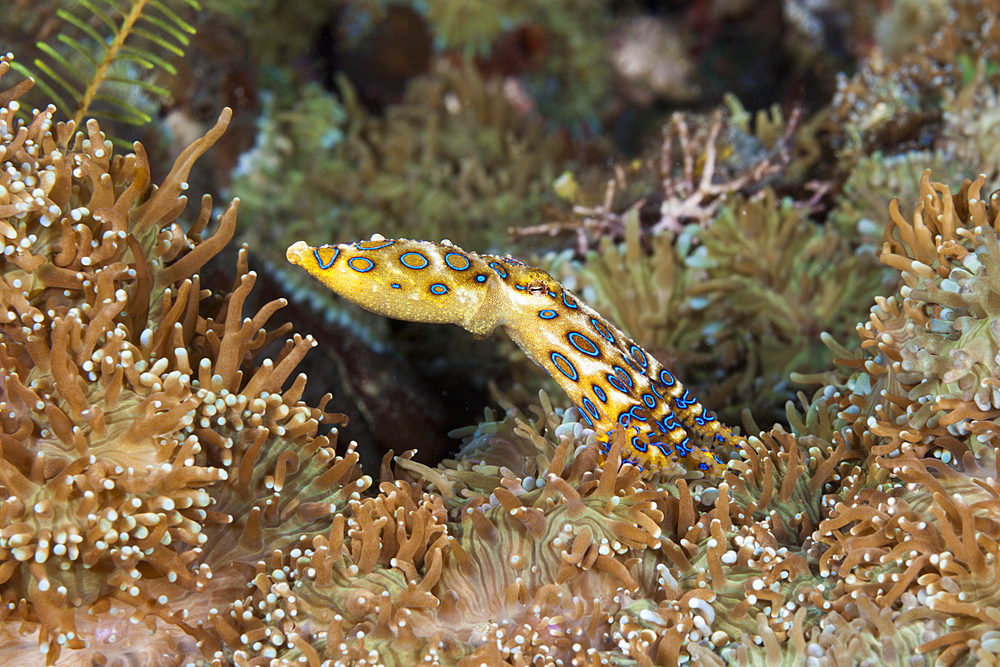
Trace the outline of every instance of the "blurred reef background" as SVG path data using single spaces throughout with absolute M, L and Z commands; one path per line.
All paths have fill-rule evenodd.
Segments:
M 8 0 L 0 21 L 0 287 L 0 654 L 9 665 L 947 665 L 1000 665 L 1000 194 L 1000 0 L 421 0 L 417 2 L 370 0 Z M 679 469 L 648 480 L 612 455 L 601 469 L 596 445 L 564 395 L 501 333 L 479 342 L 458 329 L 383 320 L 346 304 L 284 261 L 288 244 L 353 242 L 375 234 L 452 242 L 471 251 L 513 255 L 548 271 L 653 354 L 750 443 L 719 482 Z

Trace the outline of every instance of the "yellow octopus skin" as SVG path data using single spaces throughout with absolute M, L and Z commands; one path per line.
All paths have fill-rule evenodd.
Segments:
M 529 358 L 544 368 L 574 402 L 586 423 L 596 431 L 606 450 L 618 427 L 626 432 L 626 459 L 652 473 L 667 467 L 675 460 L 717 478 L 726 469 L 713 447 L 741 447 L 744 440 L 715 418 L 667 369 L 543 270 L 525 265 L 514 258 L 474 254 L 450 244 L 400 239 L 393 240 L 374 235 L 370 241 L 313 248 L 301 240 L 288 248 L 286 257 L 342 297 L 376 314 L 406 321 L 457 324 L 482 339 L 500 325 Z

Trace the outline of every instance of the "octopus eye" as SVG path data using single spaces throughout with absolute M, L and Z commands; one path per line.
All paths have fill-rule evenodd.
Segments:
M 540 296 L 545 295 L 548 291 L 544 282 L 538 281 L 534 281 L 528 285 L 527 289 L 528 293 L 534 296 Z

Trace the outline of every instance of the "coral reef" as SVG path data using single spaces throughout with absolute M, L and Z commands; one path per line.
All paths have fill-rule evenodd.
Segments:
M 699 89 L 694 80 L 694 63 L 689 54 L 691 50 L 690 36 L 679 21 L 669 21 L 661 17 L 640 16 L 621 21 L 609 39 L 609 59 L 620 82 L 623 93 L 629 100 L 641 105 L 648 105 L 658 98 L 679 102 L 691 102 L 699 96 Z
M 888 58 L 877 51 L 864 61 L 858 73 L 851 77 L 839 74 L 836 94 L 832 102 L 833 118 L 840 128 L 836 142 L 841 169 L 847 171 L 855 160 L 876 150 L 884 150 L 887 154 L 910 150 L 931 148 L 942 132 L 942 117 L 945 112 L 945 103 L 977 72 L 977 65 L 996 61 L 998 50 L 1000 27 L 995 19 L 1000 6 L 996 0 L 953 0 L 946 18 L 926 43 L 896 58 Z M 973 103 L 976 96 L 967 91 L 964 98 Z
M 947 156 L 954 169 L 985 175 L 984 189 L 989 192 L 1000 186 L 1000 103 L 1000 72 L 995 61 L 982 56 L 975 64 L 975 70 L 966 82 L 956 90 L 946 90 L 943 105 L 943 125 L 937 151 Z
M 374 116 L 359 106 L 350 86 L 342 80 L 343 103 L 316 86 L 310 86 L 292 111 L 271 110 L 264 118 L 257 149 L 245 157 L 232 189 L 244 202 L 243 226 L 253 246 L 285 246 L 302 237 L 317 245 L 331 240 L 334 231 L 339 237 L 370 236 L 376 228 L 385 233 L 441 238 L 484 248 L 500 246 L 508 225 L 536 222 L 557 167 L 561 142 L 557 136 L 543 136 L 537 121 L 519 114 L 497 91 L 497 82 L 486 82 L 471 66 L 461 67 L 440 59 L 433 74 L 412 82 L 402 103 L 387 108 L 384 116 Z M 272 219 L 287 220 L 281 227 L 256 223 Z M 279 251 L 273 261 L 283 261 Z
M 234 291 L 222 298 L 201 289 L 197 270 L 229 241 L 235 228 L 237 201 L 226 208 L 212 237 L 202 237 L 213 210 L 208 197 L 186 233 L 177 221 L 186 205 L 186 178 L 192 164 L 223 132 L 230 116 L 227 110 L 210 133 L 187 148 L 158 188 L 153 186 L 143 146 L 119 156 L 93 120 L 79 133 L 72 124 L 54 123 L 50 106 L 25 126 L 14 118 L 20 87 L 4 93 L 0 119 L 4 169 L 0 185 L 4 256 L 0 269 L 0 395 L 2 399 L 0 542 L 1 648 L 9 664 L 33 664 L 40 655 L 53 664 L 65 650 L 90 663 L 158 662 L 165 655 L 194 658 L 205 635 L 211 600 L 236 596 L 246 584 L 234 554 L 249 553 L 247 566 L 284 541 L 282 523 L 288 516 L 328 517 L 340 487 L 347 496 L 368 484 L 352 472 L 357 455 L 337 456 L 328 437 L 315 435 L 320 421 L 338 421 L 336 416 L 298 402 L 306 376 L 282 388 L 314 340 L 294 335 L 275 360 L 252 361 L 258 350 L 287 334 L 287 326 L 268 333 L 262 326 L 284 302 L 272 302 L 244 321 L 242 307 L 255 279 L 242 252 Z M 7 56 L 0 63 L 0 76 L 10 68 Z
M 560 664 L 631 660 L 639 664 L 798 664 L 810 659 L 837 664 L 991 663 L 1000 658 L 1000 636 L 996 634 L 997 466 L 994 442 L 1000 399 L 995 398 L 997 346 L 993 332 L 1000 265 L 1000 194 L 984 202 L 977 181 L 953 194 L 924 175 L 913 220 L 904 219 L 895 203 L 882 257 L 906 282 L 898 297 L 879 300 L 861 334 L 863 351 L 852 353 L 830 341 L 842 365 L 802 414 L 790 409 L 791 433 L 777 428 L 754 437 L 720 485 L 672 477 L 644 481 L 636 468 L 619 465 L 622 442 L 613 444 L 603 469 L 595 469 L 600 446 L 574 413 L 553 410 L 544 394 L 539 418 L 530 423 L 509 406 L 507 417 L 467 430 L 459 457 L 434 469 L 397 457 L 395 469 L 384 464 L 379 495 L 350 503 L 351 515 L 335 517 L 331 537 L 305 540 L 258 566 L 251 595 L 231 605 L 216 625 L 235 644 L 238 665 L 255 657 L 318 664 L 327 657 L 344 664 Z
M 729 405 L 753 407 L 756 415 L 778 418 L 772 411 L 793 397 L 785 380 L 791 370 L 822 367 L 828 362 L 819 337 L 821 331 L 839 337 L 854 329 L 855 307 L 869 302 L 884 286 L 879 273 L 871 270 L 866 257 L 855 253 L 850 243 L 832 227 L 816 225 L 807 217 L 807 209 L 787 198 L 779 200 L 770 188 L 749 199 L 736 198 L 722 208 L 713 224 L 696 235 L 701 244 L 685 260 L 688 266 L 704 270 L 703 278 L 690 285 L 686 293 L 702 309 L 704 344 L 712 350 L 716 373 L 726 368 L 715 392 L 728 398 Z
M 611 79 L 611 67 L 605 50 L 605 39 L 613 26 L 610 4 L 604 0 L 557 0 L 550 2 L 536 2 L 532 0 L 506 0 L 502 3 L 485 3 L 480 0 L 431 0 L 414 4 L 425 9 L 432 26 L 443 42 L 468 57 L 504 48 L 504 32 L 522 26 L 532 26 L 543 44 L 544 57 L 538 65 L 522 73 L 533 99 L 545 117 L 570 126 L 592 123 L 607 102 Z
M 881 50 L 889 57 L 898 57 L 905 54 L 918 44 L 931 38 L 941 24 L 946 22 L 953 5 L 946 0 L 915 1 L 911 0 L 898 0 L 890 5 L 889 10 L 879 16 L 875 24 L 874 37 Z
M 876 254 L 882 247 L 884 231 L 891 223 L 889 204 L 894 197 L 905 203 L 915 201 L 919 195 L 921 174 L 929 168 L 941 182 L 958 186 L 964 173 L 943 151 L 911 151 L 889 156 L 878 151 L 861 159 L 855 164 L 844 184 L 830 218 L 833 225 L 862 252 L 870 256 L 874 263 Z
M 307 377 L 294 371 L 314 341 L 283 328 L 265 330 L 284 300 L 249 307 L 256 277 L 241 249 L 232 288 L 208 286 L 198 274 L 235 233 L 237 201 L 216 213 L 207 197 L 190 213 L 184 205 L 192 165 L 223 133 L 229 113 L 181 154 L 170 173 L 158 178 L 142 145 L 118 155 L 94 121 L 81 128 L 54 122 L 50 107 L 23 123 L 15 118 L 24 82 L 0 93 L 0 651 L 8 664 L 405 665 L 1000 664 L 1000 485 L 1000 342 L 1000 199 L 996 187 L 996 3 L 956 1 L 933 40 L 898 59 L 873 58 L 844 86 L 825 129 L 793 130 L 783 170 L 721 193 L 700 192 L 700 177 L 713 163 L 696 160 L 667 173 L 704 215 L 678 216 L 656 234 L 668 197 L 641 199 L 665 184 L 658 168 L 636 193 L 620 167 L 611 189 L 584 187 L 577 192 L 579 252 L 549 259 L 554 274 L 702 387 L 754 411 L 743 418 L 748 444 L 719 483 L 674 471 L 649 480 L 622 460 L 623 442 L 613 442 L 601 467 L 601 446 L 575 409 L 557 409 L 543 393 L 530 416 L 512 405 L 457 433 L 463 447 L 437 466 L 417 461 L 406 429 L 384 435 L 395 451 L 361 472 L 356 444 L 337 443 L 344 418 L 302 398 Z M 285 124 L 269 134 L 243 192 L 254 198 L 253 243 L 283 249 L 279 239 L 334 240 L 302 220 L 341 221 L 348 204 L 391 231 L 499 248 L 511 214 L 537 214 L 557 158 L 541 157 L 533 124 L 488 89 L 481 75 L 452 66 L 410 87 L 420 104 L 391 105 L 384 118 L 366 115 L 312 87 L 294 114 L 275 111 L 263 121 Z M 776 115 L 748 119 L 731 103 L 731 129 L 719 128 L 715 171 L 734 183 L 774 153 L 790 125 Z M 786 427 L 760 428 L 790 391 L 782 376 L 822 327 L 837 368 L 792 376 L 821 386 L 785 406 Z M 828 304 L 863 299 L 882 292 L 850 346 L 847 315 Z M 451 172 L 395 167 L 387 139 Z M 444 135 L 466 147 L 480 139 L 495 150 L 481 174 Z M 480 242 L 448 225 L 471 216 L 495 222 Z M 301 195 L 340 180 L 361 203 L 336 195 L 305 202 Z M 832 174 L 808 202 L 802 193 L 817 164 Z M 689 121 L 689 145 L 703 145 L 713 125 Z M 825 229 L 808 217 L 834 204 Z M 406 230 L 413 210 L 430 219 Z M 334 117 L 325 128 L 305 118 Z
M 793 136 L 798 117 L 796 112 L 787 122 L 778 107 L 751 116 L 734 95 L 726 98 L 726 106 L 708 116 L 674 113 L 662 128 L 662 140 L 642 158 L 634 161 L 627 167 L 615 164 L 613 179 L 592 171 L 579 174 L 565 171 L 554 184 L 555 193 L 574 206 L 564 214 L 565 219 L 540 225 L 511 227 L 509 231 L 513 238 L 571 233 L 577 238 L 576 250 L 584 255 L 598 239 L 623 239 L 625 231 L 625 216 L 616 211 L 638 207 L 645 233 L 680 232 L 688 222 L 708 226 L 723 204 L 736 193 L 751 194 L 767 183 L 783 176 L 792 159 Z M 796 157 L 809 151 L 795 146 Z M 795 171 L 800 171 L 809 158 L 803 158 Z
M 996 300 L 1000 262 L 1000 194 L 982 195 L 983 177 L 963 184 L 954 196 L 949 187 L 932 182 L 925 171 L 912 221 L 902 217 L 897 201 L 890 206 L 892 225 L 887 227 L 881 261 L 899 271 L 904 282 L 897 297 L 876 299 L 869 321 L 858 327 L 863 349 L 853 353 L 831 342 L 846 372 L 826 377 L 827 383 L 810 409 L 810 418 L 830 419 L 865 456 L 857 493 L 819 527 L 831 546 L 821 561 L 822 573 L 854 575 L 843 589 L 858 597 L 869 597 L 880 607 L 902 610 L 894 625 L 901 630 L 914 626 L 924 633 L 917 653 L 938 653 L 943 664 L 996 662 L 1000 653 L 997 628 L 997 542 L 1000 532 L 993 509 L 999 497 L 995 418 L 1000 414 L 997 386 Z
M 767 188 L 751 198 L 735 197 L 720 207 L 710 227 L 703 229 L 692 223 L 678 238 L 664 233 L 641 238 L 638 211 L 634 208 L 625 214 L 626 241 L 616 245 L 606 237 L 579 262 L 569 252 L 546 258 L 545 267 L 630 333 L 640 345 L 666 359 L 679 377 L 695 378 L 708 403 L 732 424 L 747 407 L 760 419 L 783 419 L 783 404 L 795 396 L 787 381 L 789 371 L 809 372 L 826 367 L 828 356 L 819 335 L 823 330 L 839 337 L 853 330 L 852 304 L 867 303 L 891 281 L 871 268 L 870 255 L 858 254 L 846 238 L 830 226 L 819 226 L 809 220 L 806 209 L 787 198 L 779 202 L 773 190 Z M 840 283 L 824 279 L 831 274 L 846 276 Z
M 834 225 L 817 225 L 810 216 L 822 207 L 823 189 L 806 201 L 777 196 L 776 188 L 802 190 L 799 178 L 820 155 L 796 134 L 797 113 L 786 121 L 778 109 L 752 115 L 732 96 L 723 109 L 691 130 L 685 117 L 676 113 L 665 130 L 658 154 L 633 169 L 617 168 L 600 204 L 591 207 L 577 203 L 569 220 L 519 230 L 519 234 L 572 232 L 576 237 L 576 254 L 566 251 L 543 258 L 544 267 L 617 323 L 642 346 L 664 359 L 679 377 L 691 378 L 709 404 L 733 424 L 746 407 L 761 419 L 783 420 L 783 404 L 796 396 L 787 381 L 789 371 L 812 373 L 830 361 L 818 334 L 825 330 L 838 337 L 853 330 L 853 323 L 876 294 L 894 287 L 889 277 L 874 269 L 872 253 L 859 252 L 862 241 L 857 233 L 841 233 Z M 838 219 L 846 227 L 865 215 L 877 217 L 878 200 L 872 196 L 865 209 L 845 208 Z M 593 188 L 578 186 L 565 196 L 582 203 Z M 825 280 L 828 275 L 846 276 L 842 283 Z

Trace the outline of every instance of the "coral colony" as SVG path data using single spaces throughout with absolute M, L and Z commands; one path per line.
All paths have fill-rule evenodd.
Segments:
M 953 188 L 931 180 L 939 158 L 913 153 L 890 163 L 869 150 L 899 129 L 924 123 L 922 110 L 880 116 L 866 100 L 903 111 L 914 100 L 896 95 L 922 66 L 948 80 L 968 40 L 995 45 L 996 22 L 978 21 L 979 32 L 955 28 L 904 69 L 887 76 L 875 63 L 841 87 L 837 114 L 846 131 L 840 167 L 874 174 L 852 180 L 833 219 L 868 250 L 842 267 L 879 266 L 880 293 L 852 343 L 841 329 L 823 339 L 837 357 L 835 369 L 805 377 L 820 389 L 785 406 L 788 427 L 761 428 L 748 413 L 732 432 L 669 382 L 645 337 L 669 336 L 634 313 L 609 283 L 647 285 L 634 303 L 665 312 L 681 312 L 670 290 L 684 264 L 734 276 L 711 275 L 718 306 L 761 339 L 780 319 L 758 317 L 773 285 L 751 287 L 767 279 L 796 281 L 801 312 L 821 315 L 826 285 L 864 295 L 873 285 L 818 268 L 843 245 L 768 189 L 718 202 L 693 179 L 674 180 L 664 206 L 713 206 L 700 246 L 678 262 L 665 234 L 640 244 L 638 206 L 616 214 L 611 196 L 580 235 L 587 271 L 557 258 L 548 274 L 505 258 L 468 254 L 449 244 L 372 240 L 337 249 L 295 244 L 293 256 L 319 277 L 336 268 L 362 288 L 368 272 L 419 293 L 407 313 L 374 298 L 355 298 L 385 314 L 427 320 L 432 295 L 471 301 L 479 272 L 506 321 L 442 315 L 482 335 L 498 323 L 565 388 L 577 407 L 540 395 L 529 415 L 502 400 L 505 413 L 458 431 L 458 454 L 432 467 L 415 461 L 405 427 L 378 470 L 360 470 L 358 443 L 339 442 L 338 398 L 303 401 L 307 377 L 295 370 L 316 341 L 284 327 L 265 328 L 286 302 L 282 297 L 253 310 L 247 247 L 239 250 L 232 289 L 213 294 L 198 274 L 233 238 L 239 199 L 214 214 L 208 196 L 182 227 L 189 170 L 227 128 L 229 110 L 154 183 L 144 146 L 117 152 L 94 120 L 80 128 L 53 121 L 54 106 L 17 118 L 26 83 L 0 91 L 0 656 L 10 665 L 392 665 L 922 665 L 1000 663 L 1000 449 L 1000 241 L 1000 197 L 982 176 Z M 961 100 L 994 104 L 983 91 L 941 101 L 950 141 L 993 140 L 993 128 L 972 124 Z M 736 248 L 783 249 L 765 270 L 746 269 Z M 843 222 L 895 192 L 904 194 L 864 225 Z M 797 165 L 819 159 L 806 128 L 796 133 Z M 623 244 L 586 235 L 618 225 Z M 965 143 L 954 154 L 971 163 L 986 158 Z M 737 334 L 709 330 L 708 339 L 727 347 Z M 981 87 L 991 74 L 981 67 L 965 83 Z M 550 272 L 596 306 L 590 312 Z M 434 269 L 414 279 L 422 260 Z M 646 389 L 631 397 L 627 380 Z M 573 305 L 592 320 L 572 319 Z

